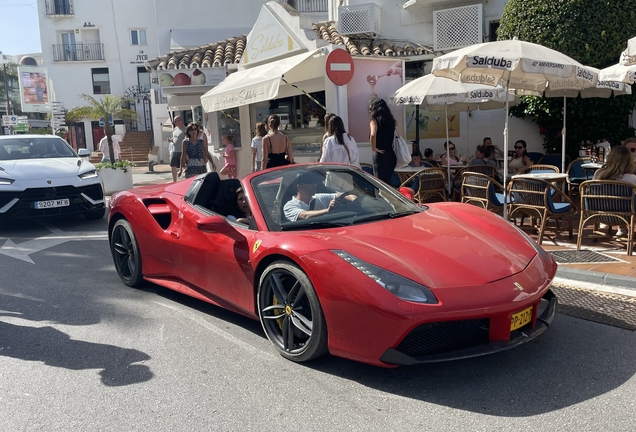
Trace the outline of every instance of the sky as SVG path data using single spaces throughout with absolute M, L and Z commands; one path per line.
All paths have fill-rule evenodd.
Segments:
M 10 55 L 16 55 L 42 52 L 41 48 L 37 7 L 36 0 L 0 0 L 0 35 L 0 50 L 3 54 Z

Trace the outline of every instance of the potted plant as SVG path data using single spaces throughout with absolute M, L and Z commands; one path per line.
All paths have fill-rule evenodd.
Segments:
M 96 99 L 89 95 L 83 94 L 80 96 L 88 102 L 87 106 L 76 107 L 68 111 L 66 115 L 68 121 L 72 122 L 87 118 L 94 120 L 105 119 L 103 129 L 108 142 L 109 162 L 95 164 L 101 178 L 105 194 L 111 194 L 118 191 L 129 189 L 133 187 L 132 172 L 130 168 L 135 165 L 127 160 L 120 160 L 114 163 L 115 158 L 114 154 L 112 137 L 115 133 L 115 129 L 107 119 L 114 118 L 125 120 L 138 121 L 139 117 L 136 112 L 123 106 L 130 100 L 121 96 L 115 96 L 105 95 L 103 99 Z

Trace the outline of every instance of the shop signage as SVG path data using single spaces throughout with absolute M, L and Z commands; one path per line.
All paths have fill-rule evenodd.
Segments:
M 17 116 L 11 115 L 3 115 L 2 118 L 2 122 L 3 126 L 14 126 L 18 124 L 18 120 Z
M 162 88 L 167 87 L 190 86 L 188 87 L 203 86 L 215 86 L 225 79 L 226 75 L 226 69 L 223 67 L 217 67 L 213 68 L 204 68 L 177 70 L 168 70 L 158 71 L 160 85 Z
M 354 71 L 354 62 L 349 52 L 343 49 L 335 49 L 329 53 L 326 59 L 325 64 L 327 76 L 334 84 L 342 86 L 348 84 L 353 77 Z
M 278 20 L 268 9 L 265 4 L 261 9 L 259 16 L 252 30 L 248 35 L 247 40 L 247 45 L 243 53 L 242 64 L 248 64 L 261 62 L 267 59 L 298 51 L 302 48 L 294 39 Z

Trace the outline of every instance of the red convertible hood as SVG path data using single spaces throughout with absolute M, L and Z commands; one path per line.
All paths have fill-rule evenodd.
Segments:
M 330 249 L 342 249 L 363 260 L 399 274 L 430 287 L 447 287 L 484 284 L 513 275 L 523 270 L 537 253 L 524 237 L 514 228 L 497 216 L 470 205 L 443 204 L 434 206 L 419 214 L 376 223 L 358 225 L 339 231 L 331 240 Z

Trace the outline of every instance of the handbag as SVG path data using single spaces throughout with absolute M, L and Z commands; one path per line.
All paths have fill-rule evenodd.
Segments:
M 411 162 L 411 153 L 408 145 L 406 141 L 401 137 L 396 128 L 395 135 L 393 145 L 393 149 L 396 156 L 396 164 L 395 168 L 401 168 L 407 165 Z

